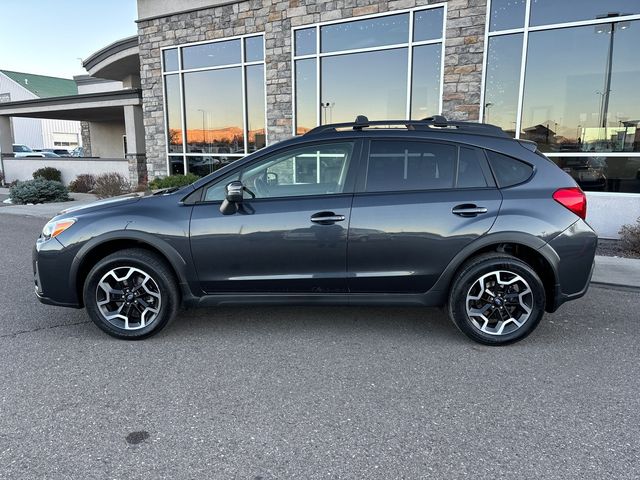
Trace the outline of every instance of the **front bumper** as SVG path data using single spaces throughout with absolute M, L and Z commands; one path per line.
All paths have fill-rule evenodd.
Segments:
M 70 280 L 70 269 L 74 254 L 54 238 L 45 242 L 38 240 L 33 250 L 32 260 L 35 294 L 39 301 L 44 304 L 76 308 L 82 308 L 77 290 Z

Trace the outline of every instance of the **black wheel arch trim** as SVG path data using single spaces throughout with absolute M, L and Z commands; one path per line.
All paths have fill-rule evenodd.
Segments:
M 97 248 L 111 242 L 118 241 L 131 241 L 141 244 L 145 244 L 159 252 L 170 265 L 172 269 L 176 274 L 183 298 L 188 298 L 193 296 L 194 278 L 189 272 L 191 265 L 175 248 L 165 241 L 153 234 L 132 230 L 120 230 L 109 232 L 93 238 L 85 243 L 77 252 L 70 266 L 69 277 L 70 287 L 75 291 L 77 287 L 78 275 L 86 257 Z
M 558 267 L 560 260 L 559 256 L 549 244 L 540 238 L 527 233 L 512 231 L 506 231 L 487 234 L 468 245 L 459 252 L 449 263 L 431 290 L 438 291 L 448 292 L 455 274 L 464 263 L 471 258 L 487 247 L 494 245 L 505 244 L 518 244 L 531 248 L 540 254 L 547 262 L 550 266 L 554 276 L 554 286 L 559 283 L 559 278 Z

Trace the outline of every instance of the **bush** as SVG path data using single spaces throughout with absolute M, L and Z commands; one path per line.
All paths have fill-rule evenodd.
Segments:
M 34 178 L 36 179 L 23 182 L 19 182 L 10 188 L 9 195 L 13 204 L 43 203 L 69 201 L 71 199 L 66 188 L 62 183 L 42 178 Z
M 33 179 L 42 178 L 48 180 L 60 182 L 62 181 L 61 173 L 58 169 L 51 167 L 43 167 L 33 172 Z
M 123 175 L 113 172 L 99 175 L 95 180 L 95 185 L 92 191 L 100 198 L 106 198 L 120 195 L 128 193 L 132 190 L 128 180 Z
M 635 224 L 625 225 L 620 229 L 619 233 L 621 237 L 621 242 L 623 249 L 633 254 L 640 256 L 640 217 Z
M 182 187 L 190 184 L 201 178 L 197 175 L 190 173 L 184 175 L 173 175 L 162 178 L 157 178 L 149 183 L 149 188 L 153 190 L 176 187 Z
M 96 177 L 91 174 L 81 174 L 76 177 L 69 185 L 69 191 L 77 193 L 88 193 L 95 188 L 96 181 Z

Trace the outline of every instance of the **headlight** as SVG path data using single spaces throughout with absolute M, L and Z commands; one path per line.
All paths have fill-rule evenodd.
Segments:
M 68 219 L 63 219 L 49 222 L 45 225 L 42 231 L 42 237 L 45 241 L 55 237 L 59 235 L 70 227 L 76 222 L 76 218 L 66 218 Z

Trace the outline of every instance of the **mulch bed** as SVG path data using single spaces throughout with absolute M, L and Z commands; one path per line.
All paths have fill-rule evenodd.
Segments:
M 597 255 L 614 257 L 631 258 L 640 258 L 640 256 L 624 250 L 619 240 L 599 239 L 597 248 L 596 253 Z

